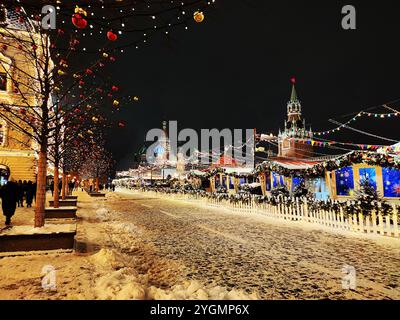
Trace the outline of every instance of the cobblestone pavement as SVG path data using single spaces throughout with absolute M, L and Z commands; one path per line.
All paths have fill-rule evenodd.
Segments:
M 127 194 L 119 193 L 108 199 L 107 207 L 114 212 L 118 212 L 117 218 L 119 222 L 132 224 L 140 231 L 132 234 L 136 241 L 142 242 L 144 246 L 152 248 L 158 257 L 180 264 L 179 277 L 199 280 L 230 288 L 234 288 L 250 292 L 256 291 L 264 299 L 400 299 L 400 241 L 395 239 L 376 240 L 349 234 L 332 233 L 289 222 L 285 223 L 268 219 L 254 214 L 232 213 L 227 210 L 212 208 L 181 201 L 148 196 L 141 194 Z M 342 289 L 343 265 L 355 266 L 357 287 L 354 291 Z

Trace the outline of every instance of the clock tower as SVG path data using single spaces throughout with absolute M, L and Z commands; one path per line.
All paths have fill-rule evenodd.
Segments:
M 305 142 L 310 140 L 313 136 L 311 130 L 306 130 L 305 121 L 302 116 L 302 107 L 297 95 L 296 86 L 296 81 L 293 77 L 291 80 L 292 88 L 290 100 L 287 104 L 287 118 L 284 123 L 284 130 L 279 132 L 278 139 L 279 151 L 278 156 L 283 158 L 304 159 L 313 157 L 313 146 Z

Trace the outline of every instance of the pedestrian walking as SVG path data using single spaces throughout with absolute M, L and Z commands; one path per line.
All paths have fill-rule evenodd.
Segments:
M 2 200 L 2 208 L 3 214 L 6 218 L 5 225 L 10 227 L 11 223 L 11 219 L 14 214 L 15 214 L 17 203 L 19 200 L 19 188 L 17 184 L 13 181 L 8 181 L 6 185 L 3 186 L 0 190 L 0 196 Z
M 27 207 L 32 207 L 33 198 L 34 198 L 35 189 L 34 185 L 32 181 L 28 181 L 27 186 L 26 195 L 26 199 Z
M 23 180 L 19 180 L 18 182 L 17 189 L 17 197 L 18 207 L 25 207 L 23 206 L 24 192 L 24 187 L 22 181 Z
M 50 188 L 52 196 L 54 196 L 54 181 L 51 181 L 50 186 Z
M 74 190 L 75 183 L 74 181 L 70 181 L 68 184 L 68 194 L 71 195 L 72 195 L 72 193 Z

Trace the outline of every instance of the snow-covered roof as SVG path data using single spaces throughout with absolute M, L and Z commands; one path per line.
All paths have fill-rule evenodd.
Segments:
M 283 159 L 276 159 L 272 161 L 273 163 L 281 166 L 287 169 L 296 170 L 302 170 L 309 169 L 318 164 L 322 162 L 323 161 L 314 161 L 295 159 L 296 160 L 289 159 L 285 159 L 281 158 Z
M 247 167 L 246 167 L 222 167 L 225 171 L 225 172 L 229 174 L 230 173 L 235 173 L 239 174 L 244 173 L 253 173 L 251 172 L 255 169 Z

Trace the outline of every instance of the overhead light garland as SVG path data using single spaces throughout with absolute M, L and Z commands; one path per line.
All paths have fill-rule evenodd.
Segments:
M 331 121 L 339 124 L 336 128 L 324 131 L 315 131 L 311 133 L 316 136 L 322 136 L 332 134 L 341 130 L 348 127 L 348 125 L 356 121 L 360 118 L 364 116 L 365 117 L 377 119 L 387 119 L 391 118 L 398 117 L 400 118 L 400 112 L 392 108 L 390 108 L 386 105 L 382 105 L 383 107 L 388 108 L 394 112 L 386 113 L 376 113 L 364 111 L 361 111 L 349 120 L 347 122 L 340 124 L 337 121 L 333 120 Z

